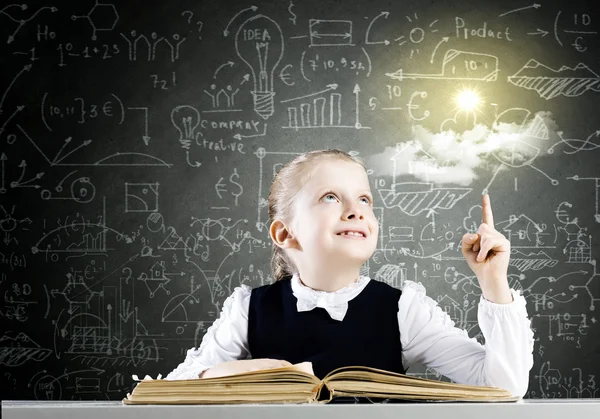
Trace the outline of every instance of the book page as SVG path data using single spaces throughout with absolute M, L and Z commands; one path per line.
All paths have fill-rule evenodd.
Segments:
M 315 375 L 313 370 L 312 363 L 313 362 L 300 362 L 302 363 L 293 364 L 293 365 L 289 367 L 285 367 L 282 369 L 292 369 L 298 371 L 304 372 L 311 375 Z
M 512 396 L 507 390 L 495 387 L 466 385 L 461 384 L 444 382 L 405 375 L 368 367 L 354 366 L 356 367 L 344 367 L 334 370 L 323 379 L 325 386 L 332 392 L 365 392 L 385 394 L 408 395 L 428 395 L 441 398 L 447 397 L 452 398 L 462 397 L 483 398 L 487 397 L 496 398 L 507 398 Z

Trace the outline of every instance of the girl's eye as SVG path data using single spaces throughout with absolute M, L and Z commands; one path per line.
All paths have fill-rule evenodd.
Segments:
M 370 205 L 371 201 L 369 197 L 365 196 L 361 197 L 361 198 L 365 204 Z
M 325 201 L 334 202 L 329 199 L 337 200 L 337 198 L 334 194 L 330 193 L 324 195 L 322 199 Z

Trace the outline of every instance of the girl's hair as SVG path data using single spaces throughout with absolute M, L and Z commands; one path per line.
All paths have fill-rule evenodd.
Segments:
M 304 173 L 317 161 L 326 158 L 333 158 L 356 163 L 361 165 L 366 170 L 365 166 L 361 159 L 338 149 L 327 149 L 325 150 L 317 150 L 301 154 L 297 156 L 282 167 L 275 176 L 271 185 L 268 200 L 268 210 L 270 222 L 276 219 L 284 220 L 287 224 L 291 222 L 293 215 L 292 207 L 293 198 L 301 189 L 305 181 Z M 282 279 L 287 276 L 290 276 L 297 270 L 285 251 L 273 243 L 272 246 L 271 269 L 275 281 Z

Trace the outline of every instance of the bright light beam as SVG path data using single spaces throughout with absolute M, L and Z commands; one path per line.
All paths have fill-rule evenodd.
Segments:
M 475 91 L 469 90 L 462 90 L 458 95 L 456 99 L 458 106 L 462 111 L 471 112 L 476 110 L 481 101 L 479 95 Z

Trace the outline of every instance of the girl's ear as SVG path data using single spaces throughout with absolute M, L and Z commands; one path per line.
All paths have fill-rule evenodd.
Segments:
M 269 232 L 272 240 L 278 247 L 286 249 L 287 248 L 293 248 L 297 246 L 297 241 L 286 226 L 281 220 L 276 220 L 271 223 Z

